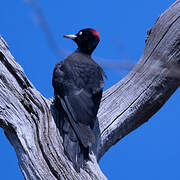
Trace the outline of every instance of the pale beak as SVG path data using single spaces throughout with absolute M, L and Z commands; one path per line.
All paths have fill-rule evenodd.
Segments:
M 77 38 L 77 35 L 71 34 L 69 35 L 65 35 L 62 37 L 68 38 L 74 40 Z

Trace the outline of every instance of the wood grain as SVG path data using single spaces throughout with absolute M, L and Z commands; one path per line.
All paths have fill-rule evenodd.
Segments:
M 59 179 L 64 180 L 83 180 L 87 179 L 100 180 L 106 179 L 99 167 L 97 162 L 109 148 L 129 133 L 147 121 L 151 116 L 157 112 L 179 86 L 180 82 L 180 1 L 178 0 L 158 18 L 155 24 L 148 33 L 145 50 L 137 64 L 129 74 L 118 83 L 104 92 L 101 106 L 99 110 L 98 117 L 94 130 L 97 139 L 95 144 L 92 149 L 91 159 L 79 174 L 73 168 L 71 163 L 64 154 L 62 143 L 62 139 L 57 128 L 59 119 L 59 115 L 53 104 L 53 99 L 46 99 L 38 92 L 26 76 L 20 65 L 16 63 L 8 48 L 8 46 L 1 36 L 0 41 L 0 127 L 4 129 L 5 134 L 15 149 L 20 167 L 25 179 L 30 180 L 55 180 Z

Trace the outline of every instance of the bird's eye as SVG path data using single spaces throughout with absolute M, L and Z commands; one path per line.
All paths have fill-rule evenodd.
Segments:
M 79 36 L 82 35 L 82 31 L 80 31 L 79 34 Z

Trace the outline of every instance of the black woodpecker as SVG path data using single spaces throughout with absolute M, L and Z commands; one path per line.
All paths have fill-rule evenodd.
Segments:
M 74 168 L 79 172 L 83 166 L 85 162 L 89 159 L 89 149 L 95 142 L 95 137 L 93 131 L 94 124 L 97 117 L 97 114 L 102 96 L 102 91 L 104 87 L 104 82 L 103 77 L 107 78 L 103 70 L 91 57 L 92 53 L 98 44 L 100 40 L 100 36 L 98 32 L 93 29 L 87 28 L 79 31 L 76 35 L 66 35 L 63 37 L 71 39 L 76 43 L 78 47 L 77 50 L 70 55 L 65 59 L 57 63 L 54 69 L 52 83 L 54 89 L 55 103 L 56 107 L 62 110 L 65 118 L 61 118 L 60 127 L 60 131 L 62 135 L 63 139 L 63 144 L 65 153 L 72 163 Z

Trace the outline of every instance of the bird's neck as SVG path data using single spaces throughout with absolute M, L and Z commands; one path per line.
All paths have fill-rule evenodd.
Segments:
M 91 51 L 84 48 L 85 49 L 81 48 L 78 47 L 76 51 L 77 52 L 82 53 L 88 56 L 92 56 L 91 55 L 93 51 L 94 50 Z

